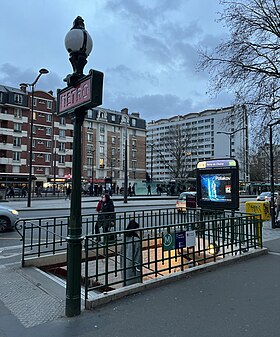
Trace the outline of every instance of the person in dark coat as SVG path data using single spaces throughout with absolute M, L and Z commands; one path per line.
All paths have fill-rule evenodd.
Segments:
M 96 209 L 99 214 L 98 215 L 98 219 L 96 224 L 95 225 L 95 234 L 99 234 L 100 232 L 100 228 L 102 227 L 104 233 L 110 231 L 110 228 L 115 226 L 115 220 L 114 205 L 112 200 L 109 195 L 110 194 L 104 194 L 106 195 L 102 195 L 100 201 L 99 201 Z
M 137 231 L 139 224 L 135 220 L 131 220 L 128 225 L 126 229 L 128 232 L 124 234 L 124 243 L 121 250 L 121 264 L 123 281 L 125 286 L 137 283 L 141 283 L 142 281 L 141 275 L 142 255 L 141 243 L 139 235 L 139 231 Z

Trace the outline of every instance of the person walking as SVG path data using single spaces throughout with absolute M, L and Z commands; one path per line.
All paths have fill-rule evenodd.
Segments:
M 127 232 L 124 233 L 124 241 L 123 245 L 121 249 L 121 264 L 123 281 L 125 286 L 133 284 L 142 282 L 141 272 L 142 260 L 142 253 L 140 237 L 139 226 L 139 225 L 135 220 L 131 220 L 126 228 Z
M 71 188 L 69 185 L 66 190 L 66 193 L 65 200 L 69 199 L 70 201 L 71 197 Z
M 109 194 L 106 194 L 101 196 L 101 198 L 98 203 L 96 209 L 99 214 L 98 215 L 97 221 L 95 225 L 95 234 L 99 234 L 100 233 L 100 229 L 102 226 L 103 233 L 109 232 L 111 228 L 115 226 L 115 212 L 113 200 L 110 198 Z
M 147 188 L 148 192 L 147 195 L 151 195 L 151 186 L 149 184 Z
M 278 218 L 280 211 L 280 192 L 279 190 L 277 195 L 276 202 L 276 220 L 277 222 Z

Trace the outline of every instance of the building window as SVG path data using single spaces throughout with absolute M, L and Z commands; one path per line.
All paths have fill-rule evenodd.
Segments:
M 59 155 L 59 164 L 64 164 L 65 162 L 65 156 L 63 155 Z
M 89 133 L 87 133 L 87 140 L 88 142 L 92 142 L 93 140 L 93 134 Z
M 66 125 L 66 121 L 65 117 L 61 117 L 60 120 L 60 124 L 62 125 Z
M 116 115 L 111 115 L 112 122 L 115 122 L 116 120 Z
M 14 123 L 14 131 L 17 132 L 22 132 L 22 124 L 18 123 Z
M 87 117 L 89 118 L 93 118 L 93 111 L 91 110 L 87 110 Z
M 47 127 L 46 128 L 46 135 L 51 135 L 51 128 Z
M 17 118 L 21 119 L 22 117 L 22 109 L 18 108 L 17 107 L 14 111 L 14 117 Z
M 136 119 L 132 118 L 131 121 L 131 125 L 135 127 L 136 125 Z
M 48 122 L 52 122 L 52 115 L 50 114 L 46 114 L 46 121 Z
M 20 147 L 21 145 L 21 138 L 17 137 L 14 137 L 13 140 L 13 146 Z
M 46 140 L 46 144 L 45 142 L 46 146 L 46 148 L 51 148 L 51 142 L 48 140 Z
M 19 152 L 13 152 L 13 161 L 20 161 L 21 155 L 21 153 Z
M 112 137 L 112 145 L 115 145 L 116 143 L 116 137 Z
M 14 99 L 15 103 L 20 104 L 22 104 L 23 98 L 23 96 L 19 94 L 14 94 Z
M 99 150 L 100 154 L 104 154 L 104 147 L 102 146 L 101 145 Z
M 104 162 L 104 158 L 100 158 L 99 163 L 100 168 L 103 169 L 104 169 L 105 165 Z
M 33 98 L 33 106 L 36 107 L 37 105 L 37 98 Z
M 105 140 L 104 135 L 100 135 L 100 142 L 103 143 L 104 143 L 104 138 Z
M 102 123 L 100 126 L 100 133 L 105 133 L 105 127 Z
M 48 100 L 47 101 L 47 109 L 52 109 L 52 101 Z
M 45 154 L 45 162 L 50 162 L 50 154 Z
M 65 143 L 61 142 L 59 142 L 59 146 L 57 147 L 59 147 L 59 151 L 65 151 Z
M 59 138 L 65 138 L 65 130 L 59 130 Z

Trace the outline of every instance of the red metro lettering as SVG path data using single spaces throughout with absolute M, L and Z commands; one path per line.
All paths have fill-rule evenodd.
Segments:
M 81 83 L 76 87 L 71 88 L 60 95 L 60 104 L 59 111 L 61 112 L 71 108 L 74 108 L 90 100 L 91 99 L 90 94 L 90 79 L 87 79 L 87 80 Z

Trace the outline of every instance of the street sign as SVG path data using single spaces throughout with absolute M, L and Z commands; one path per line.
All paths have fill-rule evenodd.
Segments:
M 165 233 L 163 237 L 163 247 L 164 251 L 168 251 L 176 249 L 175 248 L 175 233 L 173 232 L 171 233 Z
M 96 107 L 102 104 L 103 79 L 104 73 L 91 69 L 88 75 L 84 76 L 77 82 L 75 86 L 68 87 L 61 90 L 57 89 L 57 106 L 58 116 L 65 116 L 72 113 L 76 109 L 82 107 L 86 110 L 92 108 Z

